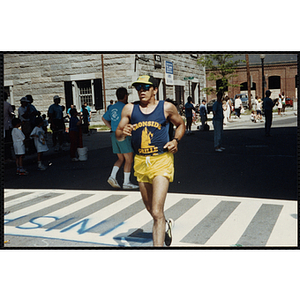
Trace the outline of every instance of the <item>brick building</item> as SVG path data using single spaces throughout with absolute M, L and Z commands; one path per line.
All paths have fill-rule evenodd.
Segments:
M 278 98 L 278 95 L 284 92 L 285 96 L 289 97 L 296 101 L 297 97 L 297 91 L 296 87 L 297 73 L 297 54 L 266 54 L 264 61 L 264 65 L 265 85 L 264 92 L 268 89 L 272 91 L 272 98 Z M 249 54 L 249 58 L 250 74 L 252 81 L 251 93 L 253 98 L 255 98 L 255 96 L 262 97 L 262 62 L 259 54 Z M 237 77 L 233 77 L 230 82 L 232 84 L 238 84 L 242 87 L 229 87 L 226 93 L 232 99 L 236 94 L 243 93 L 248 94 L 247 76 L 246 63 L 241 63 L 236 70 Z M 218 82 L 207 81 L 207 85 L 216 88 Z M 245 60 L 245 55 L 237 55 L 231 60 L 241 59 Z M 216 95 L 212 94 L 207 96 L 207 100 L 215 99 Z
M 159 81 L 158 99 L 164 99 L 168 98 L 184 103 L 190 94 L 197 105 L 204 96 L 200 90 L 205 86 L 205 70 L 197 64 L 198 54 L 180 53 L 133 54 L 121 53 L 44 53 L 8 53 L 4 55 L 4 87 L 9 96 L 9 102 L 19 108 L 21 97 L 28 94 L 32 95 L 37 109 L 43 113 L 47 113 L 47 109 L 53 102 L 53 95 L 59 95 L 63 98 L 61 104 L 68 108 L 74 103 L 78 109 L 83 102 L 87 102 L 92 109 L 93 117 L 92 121 L 99 121 L 110 101 L 116 99 L 115 90 L 120 86 L 127 87 L 129 94 L 129 103 L 139 99 L 137 93 L 130 84 L 141 74 L 151 74 Z M 172 74 L 166 74 L 166 60 L 170 68 Z

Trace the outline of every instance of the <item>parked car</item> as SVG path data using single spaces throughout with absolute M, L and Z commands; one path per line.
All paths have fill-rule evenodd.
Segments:
M 285 104 L 286 106 L 290 106 L 293 107 L 293 100 L 290 98 L 286 98 L 285 100 Z
M 239 95 L 242 102 L 243 107 L 246 109 L 248 108 L 248 95 L 246 94 L 237 94 L 234 96 L 233 103 L 235 103 L 235 100 Z M 252 108 L 254 104 L 254 99 L 252 99 L 251 102 Z
M 212 110 L 213 104 L 218 100 L 216 99 L 212 99 L 214 100 L 210 100 L 207 104 L 207 111 L 209 114 Z

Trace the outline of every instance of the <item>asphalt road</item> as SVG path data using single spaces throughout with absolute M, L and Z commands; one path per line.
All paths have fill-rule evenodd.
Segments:
M 224 146 L 226 150 L 220 154 L 213 150 L 213 130 L 206 132 L 194 131 L 193 135 L 184 137 L 179 146 L 179 151 L 175 156 L 175 175 L 174 182 L 170 184 L 169 191 L 175 193 L 253 197 L 292 200 L 297 200 L 297 116 L 290 116 L 274 119 L 271 131 L 272 137 L 264 137 L 264 123 L 256 124 L 249 122 L 234 122 L 226 126 L 224 132 Z M 14 163 L 5 166 L 4 183 L 4 188 L 31 189 L 50 189 L 113 190 L 106 181 L 116 158 L 112 153 L 110 145 L 110 132 L 98 132 L 84 137 L 84 143 L 89 149 L 87 161 L 75 163 L 70 162 L 68 151 L 61 153 L 50 153 L 44 158 L 52 165 L 45 171 L 38 171 L 35 156 L 25 159 L 24 164 L 29 172 L 29 176 L 16 176 Z M 122 183 L 122 172 L 118 172 L 118 181 Z M 131 175 L 132 182 L 136 183 L 135 176 Z

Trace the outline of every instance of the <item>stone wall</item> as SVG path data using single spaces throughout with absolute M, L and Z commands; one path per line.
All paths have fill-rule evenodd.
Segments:
M 60 95 L 62 98 L 61 105 L 65 105 L 65 91 L 64 82 L 68 81 L 81 80 L 103 79 L 101 53 L 22 53 L 16 54 L 12 53 L 4 54 L 4 85 L 11 95 L 10 102 L 18 108 L 20 104 L 19 100 L 27 94 L 32 94 L 36 108 L 43 113 L 47 113 L 48 108 L 53 102 L 53 95 Z M 150 74 L 164 82 L 165 74 L 165 61 L 172 61 L 174 68 L 174 79 L 175 85 L 179 85 L 184 87 L 184 98 L 185 102 L 189 92 L 189 85 L 193 82 L 199 86 L 199 90 L 205 86 L 205 74 L 203 70 L 197 63 L 197 59 L 192 57 L 187 53 L 182 54 L 172 53 L 158 53 L 161 57 L 161 68 L 155 68 L 154 54 L 139 54 L 139 60 L 135 54 L 120 53 L 103 54 L 104 68 L 104 81 L 102 85 L 105 89 L 106 107 L 110 100 L 116 100 L 115 92 L 118 87 L 122 86 L 127 88 L 129 93 L 129 102 L 138 100 L 137 92 L 131 86 L 132 82 L 136 80 L 139 75 L 146 74 Z M 174 92 L 175 88 L 172 86 L 164 85 L 164 97 L 174 99 Z M 98 111 L 94 110 L 93 115 L 93 121 L 100 121 L 105 109 Z M 195 78 L 189 82 L 183 79 L 188 76 Z M 201 99 L 205 96 L 201 94 Z M 199 103 L 197 98 L 195 102 Z M 102 93 L 104 97 L 104 91 Z

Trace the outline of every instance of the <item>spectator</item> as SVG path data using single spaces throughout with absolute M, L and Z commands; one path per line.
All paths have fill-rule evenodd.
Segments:
M 172 140 L 174 136 L 174 124 L 170 122 L 169 127 L 169 139 Z M 168 98 L 164 101 L 166 101 L 172 103 L 176 108 L 176 105 L 175 101 L 172 100 Z
M 23 167 L 23 157 L 25 153 L 25 136 L 23 132 L 20 129 L 22 122 L 19 118 L 14 118 L 12 121 L 13 128 L 12 130 L 12 134 L 13 146 L 16 159 L 17 173 L 17 175 L 27 175 L 28 173 Z
M 111 128 L 111 137 L 113 153 L 117 155 L 118 158 L 113 167 L 110 176 L 107 181 L 113 188 L 121 188 L 116 178 L 118 172 L 120 168 L 124 162 L 124 176 L 123 189 L 136 189 L 139 187 L 130 182 L 130 177 L 133 161 L 133 150 L 131 144 L 131 137 L 126 137 L 124 141 L 119 141 L 116 139 L 115 132 L 118 126 L 121 119 L 122 110 L 128 101 L 128 93 L 126 88 L 121 87 L 117 89 L 116 94 L 118 101 L 117 103 L 113 105 L 110 109 L 106 111 L 102 118 L 103 121 L 107 127 Z
M 75 162 L 79 161 L 79 160 L 76 156 L 77 149 L 79 148 L 83 148 L 82 141 L 82 136 L 81 125 L 82 121 L 79 114 L 76 109 L 75 110 L 74 108 L 70 110 L 71 118 L 69 123 L 69 127 L 70 147 L 70 156 L 72 161 Z
M 77 107 L 75 106 L 77 105 L 72 104 L 71 104 L 69 109 L 68 107 L 67 114 L 67 115 L 70 120 L 71 117 L 70 110 Z
M 48 115 L 51 131 L 52 129 L 52 138 L 53 146 L 55 149 L 55 151 L 62 151 L 62 147 L 64 138 L 65 126 L 63 116 L 63 110 L 61 105 L 60 104 L 61 99 L 57 94 L 53 99 L 54 103 L 49 107 L 48 111 Z M 57 147 L 57 146 L 57 141 L 58 139 L 59 147 Z
M 87 102 L 84 102 L 85 109 L 88 111 L 88 122 L 92 121 L 91 120 L 91 109 L 87 104 Z M 82 108 L 81 111 L 82 113 Z
M 204 130 L 205 125 L 207 121 L 207 115 L 206 100 L 205 101 L 203 98 L 202 103 L 200 106 L 200 111 L 201 125 L 202 123 L 201 127 L 201 130 Z
M 240 98 L 240 96 L 237 96 L 236 100 L 235 98 L 235 112 L 237 117 L 240 118 L 241 111 L 242 107 L 242 102 Z
M 251 121 L 256 123 L 257 121 L 257 116 L 255 111 L 253 109 L 250 116 L 250 119 Z
M 41 115 L 41 114 L 36 108 L 33 104 L 33 100 L 34 102 L 32 95 L 26 95 L 27 100 L 29 100 L 28 109 L 28 113 L 30 121 L 31 126 L 31 130 L 35 127 L 36 123 L 35 122 L 36 117 Z
M 8 95 L 5 91 L 4 94 L 4 128 L 5 132 L 4 145 L 4 157 L 6 162 L 12 161 L 13 158 L 11 149 L 12 147 L 12 120 L 14 116 L 13 109 L 10 103 L 7 102 L 8 96 Z
M 22 97 L 20 101 L 21 102 L 21 106 L 18 109 L 18 117 L 21 121 L 21 129 L 25 136 L 25 152 L 29 153 L 30 141 L 29 136 L 31 132 L 31 125 L 29 115 L 29 105 L 30 101 L 25 97 Z
M 256 108 L 257 118 L 258 120 L 259 118 L 260 122 L 263 122 L 262 117 L 262 104 L 261 99 L 258 99 Z
M 45 136 L 45 140 L 47 140 L 47 134 L 48 126 L 49 124 L 47 119 L 46 118 L 46 114 L 44 114 L 42 115 L 43 123 L 42 129 L 44 130 Z
M 109 110 L 112 105 L 114 104 L 113 100 L 110 100 L 110 104 L 107 106 L 107 110 Z
M 277 105 L 277 109 L 278 115 L 281 115 L 282 105 L 282 98 L 280 94 L 279 93 L 279 97 L 280 98 L 276 99 Z
M 222 96 L 223 94 L 220 90 L 217 94 L 217 100 L 213 105 L 213 109 L 212 107 L 213 112 L 213 116 L 214 136 L 214 147 L 216 152 L 221 152 L 226 149 L 222 147 L 223 131 L 223 118 L 224 120 L 222 101 Z
M 81 111 L 82 121 L 83 121 L 82 128 L 82 132 L 84 133 L 88 133 L 86 134 L 90 135 L 89 132 L 89 115 L 88 110 L 87 110 L 85 105 L 82 105 Z
M 188 101 L 185 105 L 186 124 L 187 134 L 188 135 L 192 134 L 191 133 L 191 129 L 193 113 L 192 114 L 193 109 L 195 112 L 196 110 L 194 107 L 192 97 L 189 96 L 187 99 Z
M 42 163 L 42 159 L 43 153 L 49 150 L 46 143 L 45 137 L 45 133 L 43 129 L 44 121 L 42 117 L 38 117 L 37 119 L 36 117 L 36 125 L 30 135 L 30 139 L 31 137 L 34 141 L 35 146 L 37 151 L 38 169 L 44 171 L 42 170 L 46 170 L 46 168 Z
M 272 101 L 271 97 L 270 99 L 271 91 L 269 90 L 266 91 L 266 96 L 263 100 L 263 107 L 265 115 L 265 135 L 266 137 L 270 137 L 270 131 L 272 123 L 272 116 L 273 108 L 276 102 L 274 101 Z
M 30 132 L 34 129 L 35 125 L 35 119 L 41 114 L 36 108 L 33 104 L 33 100 L 34 102 L 32 95 L 26 95 L 25 97 L 29 100 L 28 109 L 28 113 L 30 124 Z M 28 139 L 28 151 L 30 154 L 35 153 L 35 149 L 34 142 L 32 139 Z
M 286 100 L 286 98 L 283 91 L 282 94 L 282 112 L 284 116 L 285 114 L 286 101 L 285 103 Z

